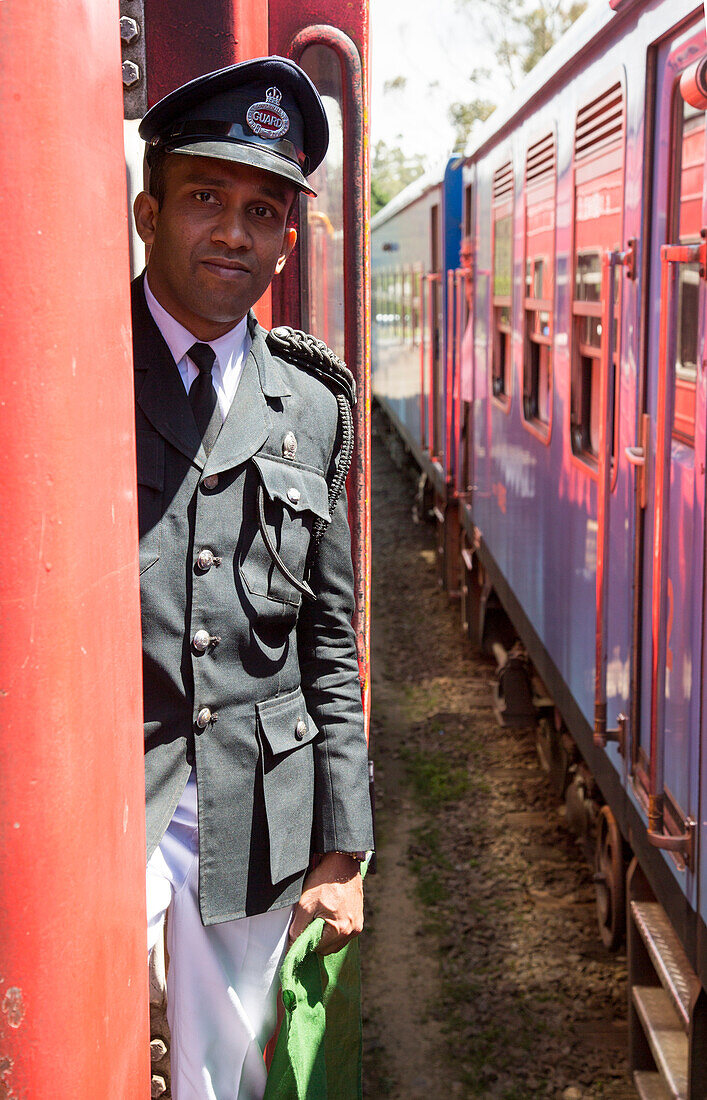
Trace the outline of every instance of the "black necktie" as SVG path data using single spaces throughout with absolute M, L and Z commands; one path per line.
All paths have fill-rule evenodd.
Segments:
M 199 374 L 191 384 L 188 396 L 205 450 L 209 455 L 221 427 L 221 419 L 217 398 L 212 379 L 212 371 L 216 358 L 215 351 L 207 344 L 196 342 L 187 353 L 199 370 Z

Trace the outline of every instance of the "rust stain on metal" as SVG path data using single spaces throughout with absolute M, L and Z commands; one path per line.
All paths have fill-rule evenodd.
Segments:
M 9 987 L 6 992 L 2 1004 L 2 1010 L 6 1017 L 9 1026 L 16 1029 L 20 1027 L 25 1014 L 25 1008 L 21 989 L 17 987 Z
M 14 1062 L 9 1056 L 0 1056 L 0 1100 L 14 1100 L 17 1094 L 13 1089 L 9 1078 L 14 1067 Z

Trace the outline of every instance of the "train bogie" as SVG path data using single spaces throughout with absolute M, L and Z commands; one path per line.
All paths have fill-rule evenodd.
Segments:
M 386 359 L 398 363 L 397 391 L 406 393 L 405 421 L 374 354 L 374 391 L 406 438 L 435 487 L 442 580 L 460 600 L 463 629 L 480 646 L 504 618 L 521 640 L 556 709 L 543 709 L 538 742 L 540 756 L 566 801 L 568 816 L 587 845 L 596 843 L 597 903 L 602 939 L 614 947 L 628 912 L 629 929 L 641 921 L 631 902 L 658 906 L 685 958 L 685 982 L 707 982 L 707 826 L 700 826 L 707 805 L 705 593 L 705 455 L 707 451 L 707 388 L 704 381 L 707 190 L 705 176 L 706 47 L 704 13 L 687 2 L 618 2 L 593 6 L 537 68 L 512 103 L 492 117 L 464 158 L 452 162 L 439 186 L 442 211 L 423 224 L 417 256 L 406 239 L 405 263 L 421 265 L 430 305 L 422 314 L 420 370 L 405 365 L 400 339 L 387 340 Z M 397 233 L 420 200 L 412 195 L 373 222 L 373 286 L 396 286 Z M 648 1096 L 663 1054 L 657 1034 L 661 997 L 650 995 L 636 1010 L 652 1062 L 636 1055 L 639 1091 Z M 685 1024 L 685 1096 L 705 1096 L 692 1045 L 703 1024 L 691 1009 Z M 627 845 L 639 862 L 645 886 L 624 906 Z M 445 237 L 446 266 L 435 266 L 430 246 L 439 220 L 457 231 Z M 459 268 L 458 249 L 467 237 L 474 247 L 471 272 Z M 649 983 L 657 988 L 673 966 L 662 960 Z

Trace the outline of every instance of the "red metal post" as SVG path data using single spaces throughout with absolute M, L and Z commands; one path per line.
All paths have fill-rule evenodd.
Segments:
M 0 45 L 0 84 L 5 105 L 0 163 L 3 393 L 0 402 L 0 515 L 2 519 L 3 568 L 0 572 L 0 715 L 2 720 L 3 764 L 0 779 L 0 1091 L 3 1096 L 87 1100 L 101 1093 L 115 1097 L 147 1097 L 150 1091 L 145 919 L 144 781 L 127 222 L 117 2 L 96 5 L 89 0 L 45 0 L 41 5 L 5 0 Z

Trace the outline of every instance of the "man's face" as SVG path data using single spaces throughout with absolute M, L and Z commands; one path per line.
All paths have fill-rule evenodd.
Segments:
M 460 262 L 460 267 L 463 269 L 471 269 L 473 260 L 473 247 L 470 239 L 464 238 L 461 243 L 459 256 Z
M 267 289 L 274 274 L 281 270 L 295 243 L 297 232 L 286 224 L 296 189 L 284 179 L 259 169 L 219 159 L 174 154 L 168 156 L 165 166 L 165 196 L 160 208 L 153 197 L 142 191 L 135 203 L 136 226 L 149 251 L 148 270 L 149 286 L 160 304 L 200 340 L 212 340 L 233 328 Z

